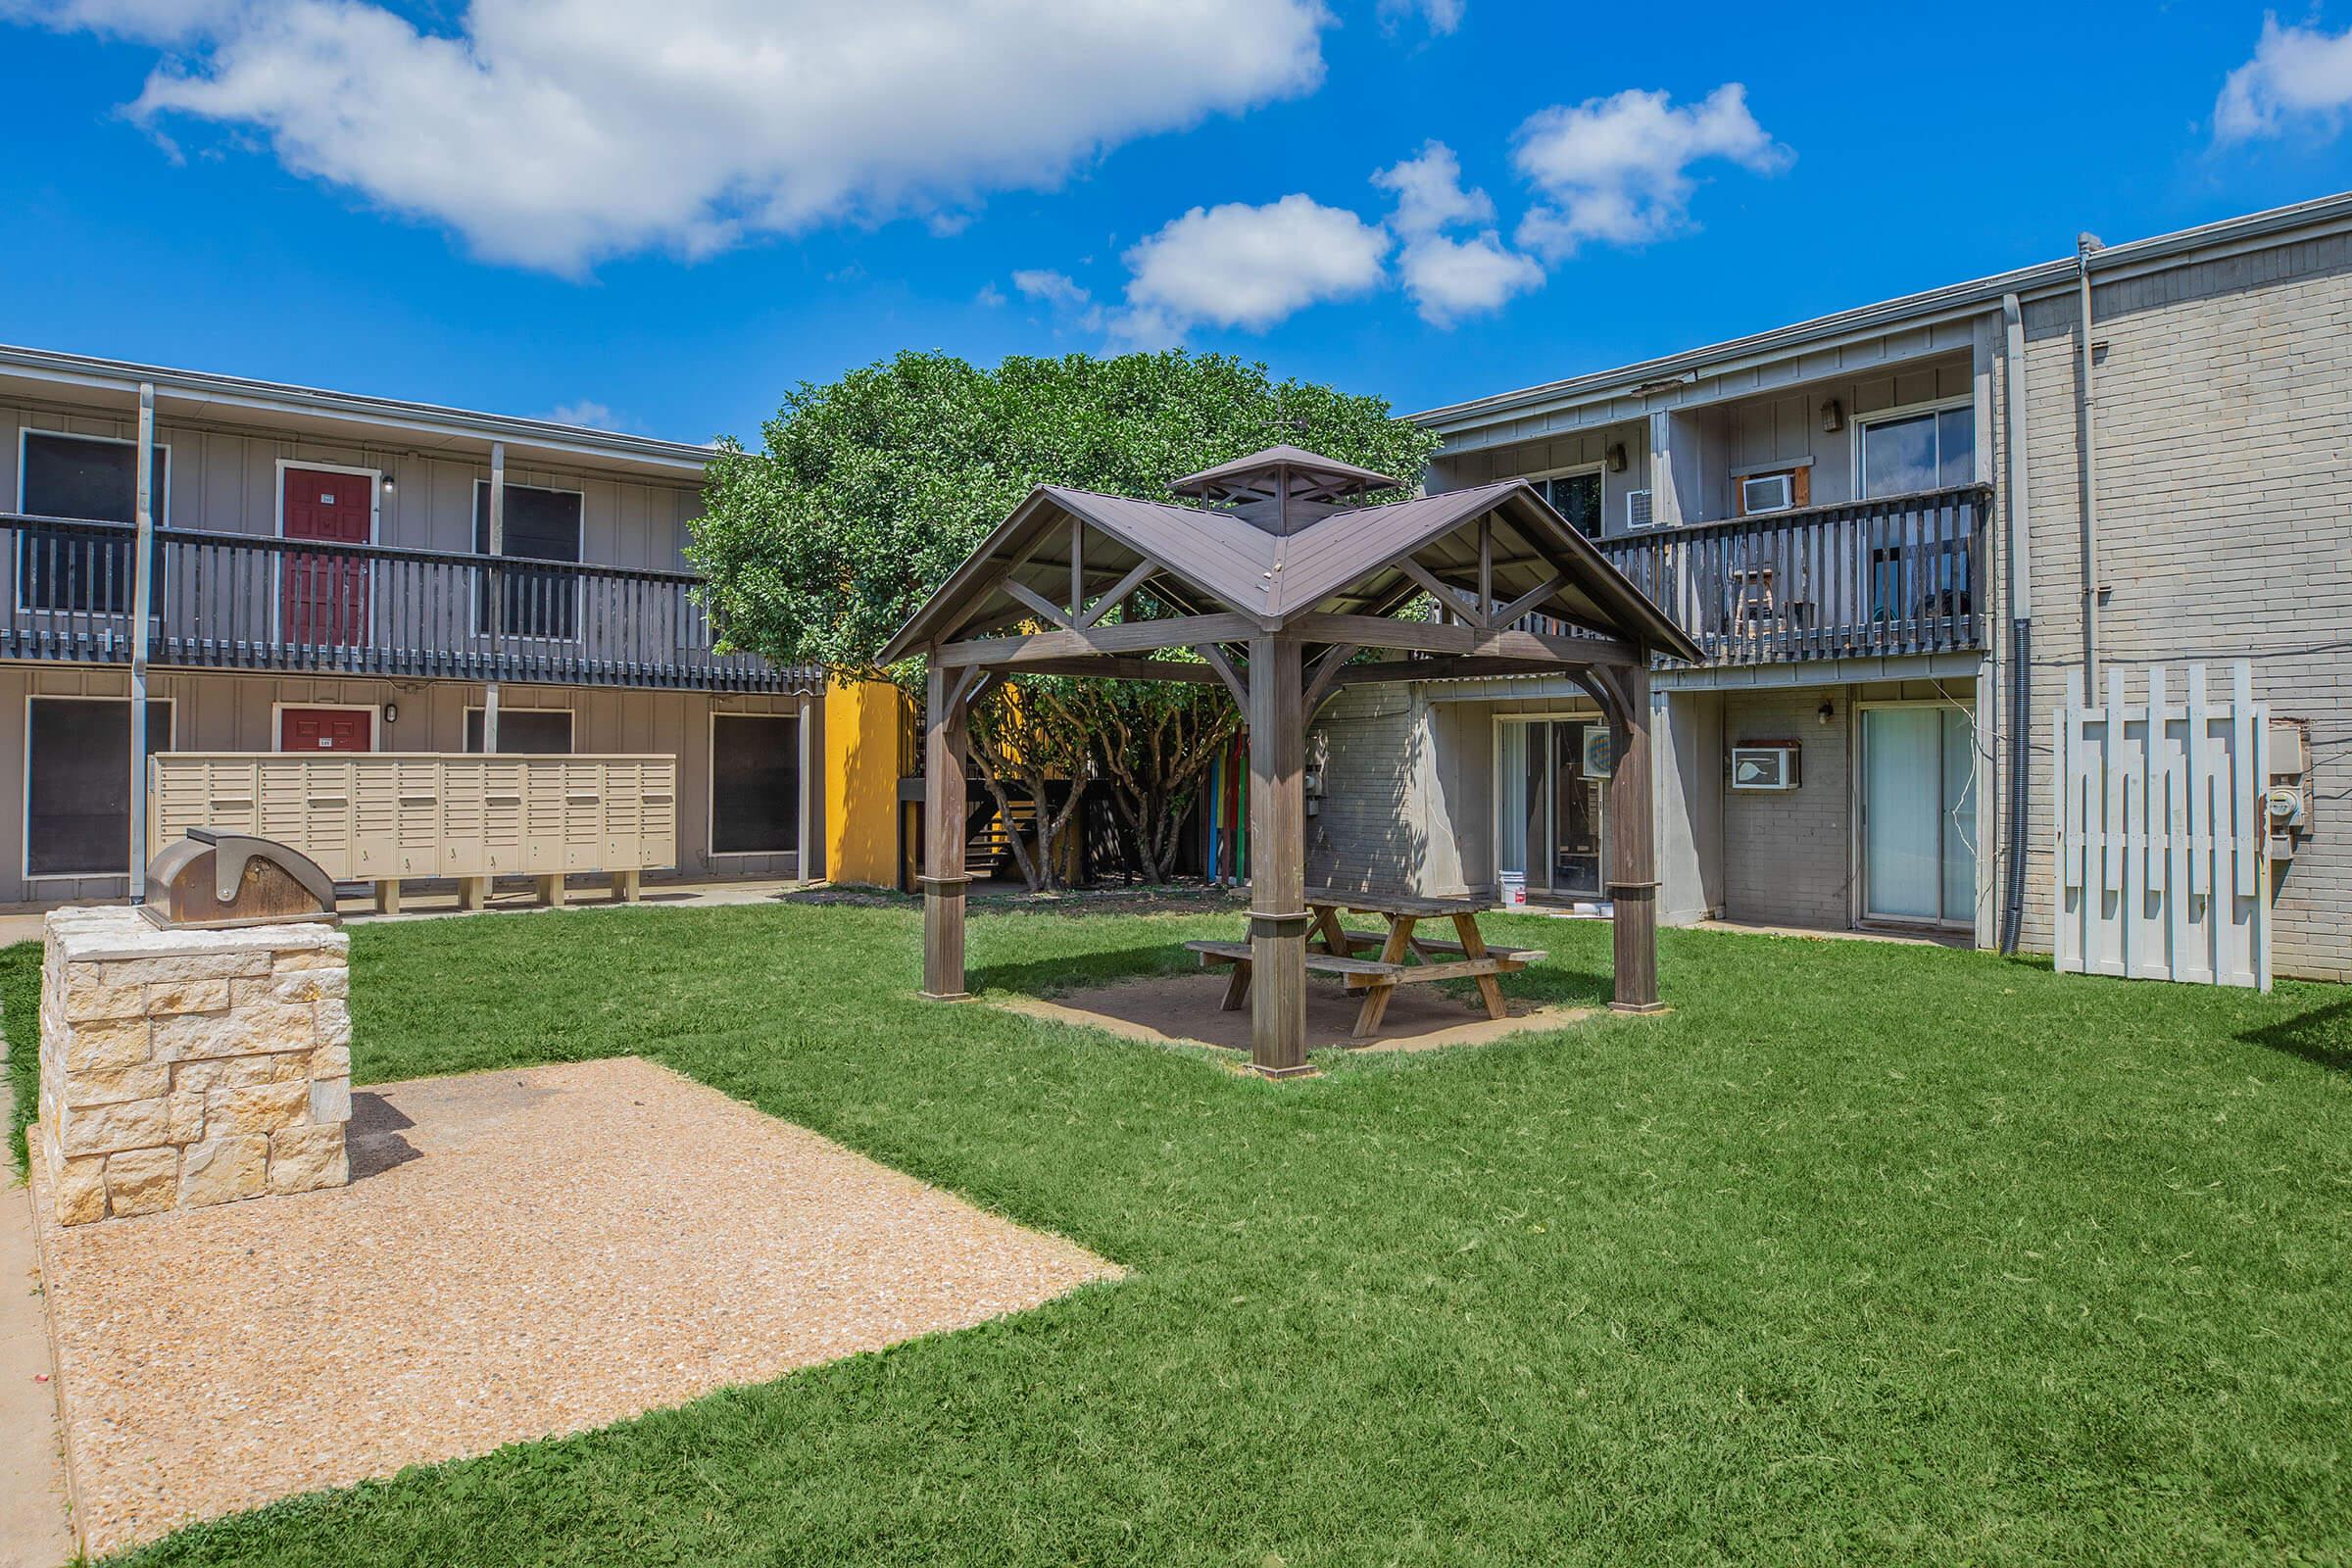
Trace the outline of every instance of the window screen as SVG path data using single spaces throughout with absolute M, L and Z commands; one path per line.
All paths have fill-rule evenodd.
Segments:
M 136 443 L 26 430 L 24 434 L 19 509 L 26 514 L 126 524 L 135 522 Z M 126 613 L 132 597 L 129 544 L 33 528 L 22 531 L 19 546 L 19 602 L 24 609 Z M 165 520 L 170 451 L 154 448 L 153 512 L 159 529 Z M 161 605 L 162 539 L 156 539 L 151 560 L 157 586 L 156 604 Z
M 501 557 L 576 564 L 582 560 L 582 498 L 578 493 L 511 484 L 506 486 Z M 574 573 L 510 566 L 502 570 L 504 614 L 499 626 L 505 635 L 562 640 L 576 638 L 579 580 Z M 489 554 L 489 484 L 476 481 L 474 511 L 474 547 L 476 554 Z M 477 619 L 484 632 L 490 628 L 490 588 L 486 572 L 477 594 Z
M 711 851 L 715 855 L 796 852 L 800 808 L 799 719 L 793 716 L 714 714 L 711 739 L 712 788 Z
M 25 844 L 27 872 L 34 876 L 127 875 L 129 817 L 129 704 L 126 700 L 42 698 L 28 702 Z M 152 700 L 148 706 L 149 754 L 169 749 L 173 705 Z
M 501 708 L 499 723 L 499 753 L 564 755 L 572 751 L 572 714 L 566 710 L 537 710 Z M 465 752 L 478 754 L 484 750 L 485 716 L 481 710 L 469 710 L 466 716 Z

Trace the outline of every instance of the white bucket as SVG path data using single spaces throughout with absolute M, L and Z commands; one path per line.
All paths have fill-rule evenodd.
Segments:
M 1525 872 L 1504 870 L 1498 873 L 1500 900 L 1502 906 L 1508 907 L 1524 907 L 1527 904 L 1527 881 Z

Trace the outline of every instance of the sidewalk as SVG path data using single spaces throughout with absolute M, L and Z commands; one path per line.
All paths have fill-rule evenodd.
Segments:
M 69 1530 L 49 1341 L 37 1270 L 29 1189 L 14 1180 L 13 1164 L 0 1183 L 0 1568 L 57 1568 L 74 1556 L 74 1546 Z M 6 1124 L 10 1100 L 5 1075 L 0 1073 L 0 1124 Z M 5 1060 L 7 1046 L 0 1042 L 0 1062 Z

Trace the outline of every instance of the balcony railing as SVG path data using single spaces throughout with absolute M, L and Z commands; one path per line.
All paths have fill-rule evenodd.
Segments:
M 695 600 L 700 579 L 691 573 L 180 529 L 157 529 L 151 556 L 150 661 L 157 665 L 762 692 L 813 690 L 816 672 L 772 666 L 756 656 L 718 652 L 708 611 Z M 126 524 L 0 514 L 0 659 L 122 662 L 129 661 L 135 530 Z
M 1987 486 L 1974 485 L 1726 521 L 1671 527 L 1600 542 L 1604 557 L 1683 626 L 1715 664 L 1741 664 L 1966 650 L 1982 646 L 1984 521 L 1992 493 Z

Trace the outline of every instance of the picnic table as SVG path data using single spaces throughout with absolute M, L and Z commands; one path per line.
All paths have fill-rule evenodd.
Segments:
M 1348 989 L 1365 992 L 1351 1037 L 1362 1039 L 1376 1033 L 1394 992 L 1399 985 L 1474 979 L 1489 1017 L 1501 1020 L 1507 1013 L 1495 977 L 1547 957 L 1544 950 L 1489 946 L 1478 929 L 1477 916 L 1497 906 L 1491 900 L 1476 898 L 1429 898 L 1325 889 L 1308 889 L 1306 899 L 1312 921 L 1305 962 L 1308 972 L 1337 975 Z M 1221 1006 L 1236 1011 L 1247 1002 L 1251 981 L 1251 951 L 1249 943 L 1195 940 L 1184 945 L 1200 956 L 1203 967 L 1231 966 L 1233 970 Z M 1415 934 L 1420 921 L 1450 920 L 1456 938 L 1452 942 Z M 1377 915 L 1386 923 L 1385 932 L 1348 928 L 1344 915 Z M 1377 958 L 1358 956 L 1376 951 Z

